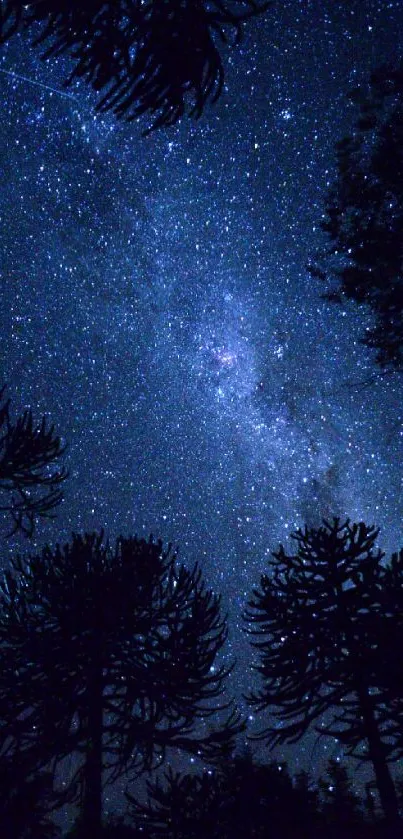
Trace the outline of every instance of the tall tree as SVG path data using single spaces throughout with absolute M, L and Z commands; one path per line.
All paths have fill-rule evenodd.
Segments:
M 5 500 L 0 505 L 0 510 L 9 514 L 14 522 L 9 536 L 19 530 L 29 537 L 33 535 L 37 518 L 52 518 L 56 507 L 61 503 L 63 496 L 61 486 L 68 474 L 65 468 L 59 466 L 59 461 L 65 450 L 60 438 L 55 433 L 53 425 L 49 425 L 45 416 L 35 423 L 31 409 L 24 411 L 15 421 L 10 415 L 10 400 L 5 398 L 5 386 L 0 391 L 0 494 Z
M 264 0 L 210 0 L 145 0 L 93 0 L 83 3 L 78 0 L 2 0 L 0 20 L 0 35 L 3 42 L 20 29 L 34 32 L 34 45 L 47 44 L 44 59 L 68 53 L 76 65 L 66 81 L 67 86 L 80 77 L 104 94 L 96 109 L 102 112 L 112 110 L 117 116 L 131 120 L 145 113 L 156 115 L 152 128 L 173 124 L 187 111 L 191 116 L 200 117 L 207 102 L 217 100 L 223 88 L 224 71 L 217 41 L 228 42 L 231 31 L 236 43 L 240 39 L 244 22 L 266 10 L 270 4 Z
M 260 711 L 269 709 L 273 722 L 260 734 L 270 746 L 298 741 L 312 725 L 321 735 L 330 735 L 345 744 L 347 754 L 372 763 L 384 812 L 391 823 L 399 820 L 397 798 L 388 763 L 401 755 L 401 731 L 403 718 L 402 664 L 394 654 L 394 673 L 390 668 L 392 637 L 394 652 L 403 642 L 403 615 L 398 609 L 403 579 L 402 564 L 394 571 L 399 574 L 397 586 L 389 585 L 387 568 L 382 563 L 384 554 L 375 546 L 379 530 L 364 524 L 341 523 L 336 517 L 332 523 L 325 522 L 319 529 L 300 529 L 292 534 L 297 553 L 287 554 L 282 544 L 269 563 L 269 573 L 262 576 L 259 588 L 254 590 L 245 617 L 250 624 L 248 630 L 259 638 L 254 643 L 259 652 L 260 663 L 256 667 L 262 678 L 263 688 L 248 699 Z
M 27 560 L 16 558 L 1 584 L 0 613 L 0 650 L 3 665 L 0 680 L 0 747 L 10 755 L 33 755 L 38 765 L 55 769 L 67 755 L 82 755 L 68 790 L 83 800 L 83 835 L 97 835 L 101 822 L 103 784 L 123 776 L 151 769 L 162 762 L 168 747 L 180 748 L 213 761 L 245 726 L 233 709 L 225 721 L 206 734 L 201 733 L 202 721 L 231 706 L 222 700 L 228 668 L 214 664 L 226 638 L 226 623 L 220 614 L 220 598 L 205 588 L 197 565 L 190 571 L 176 563 L 176 555 L 161 543 L 134 538 L 119 538 L 113 550 L 101 535 L 74 536 L 71 543 L 53 550 L 49 547 Z
M 376 361 L 385 371 L 403 370 L 403 86 L 403 63 L 399 68 L 384 67 L 372 74 L 368 90 L 360 89 L 351 95 L 358 107 L 358 115 L 354 133 L 337 144 L 337 176 L 326 197 L 324 220 L 320 223 L 329 241 L 310 267 L 312 275 L 328 282 L 328 292 L 323 296 L 338 303 L 348 299 L 368 306 L 374 317 L 374 323 L 361 338 L 362 343 L 377 350 Z

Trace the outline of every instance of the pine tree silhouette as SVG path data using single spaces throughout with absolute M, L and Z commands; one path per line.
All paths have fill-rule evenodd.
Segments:
M 5 386 L 0 391 L 0 493 L 2 497 L 6 496 L 7 500 L 0 504 L 0 510 L 11 515 L 13 526 L 9 536 L 19 531 L 30 537 L 34 532 L 37 518 L 52 518 L 56 507 L 61 503 L 63 496 L 61 485 L 68 476 L 67 470 L 59 466 L 59 461 L 66 449 L 62 444 L 60 437 L 55 435 L 54 426 L 49 426 L 45 416 L 36 424 L 31 409 L 27 410 L 14 421 L 10 414 L 10 399 L 5 399 Z
M 103 784 L 159 766 L 169 747 L 180 748 L 213 761 L 245 726 L 233 708 L 220 725 L 218 713 L 230 708 L 230 703 L 221 700 L 229 668 L 212 666 L 226 639 L 226 625 L 220 614 L 220 599 L 204 588 L 200 570 L 178 566 L 170 545 L 166 550 L 161 543 L 134 538 L 119 538 L 113 550 L 101 535 L 74 536 L 71 543 L 53 550 L 47 546 L 40 555 L 15 559 L 1 586 L 0 613 L 0 644 L 3 666 L 0 678 L 0 747 L 14 755 L 34 754 L 37 768 L 46 767 L 53 772 L 68 754 L 82 756 L 67 791 L 71 800 L 82 801 L 82 835 L 97 835 L 101 827 Z M 208 734 L 202 734 L 201 723 L 215 715 L 215 725 Z
M 319 780 L 319 788 L 321 792 L 321 809 L 328 826 L 328 831 L 332 829 L 332 835 L 339 836 L 352 829 L 362 821 L 359 798 L 356 793 L 354 793 L 346 767 L 339 763 L 334 759 L 330 759 L 326 768 L 325 777 Z
M 32 772 L 29 761 L 18 759 L 22 756 L 8 756 L 4 754 L 0 756 L 0 820 L 2 835 L 8 839 L 55 839 L 61 834 L 49 817 L 56 804 L 52 786 L 52 779 L 50 773 L 44 772 Z
M 386 371 L 403 370 L 403 71 L 403 64 L 398 67 L 383 67 L 372 74 L 368 94 L 362 90 L 355 91 L 351 97 L 358 105 L 358 116 L 354 133 L 337 144 L 337 177 L 327 196 L 325 207 L 325 217 L 321 224 L 329 242 L 310 264 L 311 274 L 328 283 L 329 291 L 323 296 L 340 304 L 347 298 L 366 305 L 374 316 L 374 326 L 369 327 L 361 339 L 362 343 L 377 350 L 376 363 Z
M 336 518 L 332 523 L 325 522 L 319 529 L 298 530 L 291 535 L 297 549 L 295 554 L 287 555 L 282 544 L 269 564 L 269 574 L 261 576 L 260 588 L 254 590 L 245 616 L 249 624 L 248 632 L 258 637 L 254 644 L 259 652 L 260 663 L 256 668 L 262 676 L 263 688 L 248 698 L 259 711 L 269 709 L 273 721 L 260 735 L 272 747 L 278 744 L 297 742 L 309 728 L 315 727 L 320 735 L 331 736 L 344 744 L 348 755 L 372 762 L 385 815 L 391 823 L 400 821 L 397 798 L 388 763 L 401 755 L 401 730 L 403 706 L 402 668 L 395 652 L 403 642 L 403 619 L 399 607 L 402 586 L 401 565 L 395 567 L 395 584 L 391 585 L 390 572 L 382 565 L 383 555 L 375 546 L 379 530 L 363 523 L 351 525 Z M 391 640 L 393 636 L 394 671 L 391 666 Z

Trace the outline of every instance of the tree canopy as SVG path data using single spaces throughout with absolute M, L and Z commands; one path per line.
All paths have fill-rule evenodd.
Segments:
M 354 133 L 337 144 L 337 171 L 336 178 L 327 195 L 324 216 L 321 226 L 327 237 L 328 243 L 309 267 L 313 275 L 327 282 L 328 290 L 325 297 L 340 304 L 347 298 L 368 306 L 374 317 L 374 325 L 368 328 L 359 340 L 377 351 L 376 363 L 385 370 L 403 370 L 403 87 L 403 64 L 399 67 L 383 67 L 372 74 L 368 90 L 359 89 L 350 96 L 359 108 Z
M 100 826 L 103 784 L 124 776 L 128 777 L 160 765 L 168 747 L 180 748 L 214 762 L 245 726 L 233 709 L 220 724 L 219 715 L 208 733 L 203 733 L 203 721 L 230 707 L 222 698 L 229 669 L 214 664 L 226 638 L 226 624 L 220 613 L 220 598 L 206 590 L 197 566 L 190 571 L 176 563 L 176 554 L 159 541 L 120 537 L 113 548 L 99 535 L 74 536 L 71 543 L 53 550 L 48 547 L 26 560 L 17 557 L 1 583 L 0 612 L 0 651 L 3 659 L 0 680 L 0 753 L 20 761 L 21 756 L 38 768 L 46 767 L 55 772 L 61 761 L 69 755 L 79 756 L 77 768 L 67 790 L 71 801 L 83 794 L 83 829 L 95 833 Z
M 96 110 L 103 112 L 112 110 L 117 117 L 132 120 L 147 112 L 154 117 L 152 128 L 173 124 L 186 113 L 197 118 L 201 116 L 207 102 L 217 100 L 223 89 L 224 69 L 217 43 L 240 39 L 244 22 L 266 10 L 270 4 L 264 0 L 194 0 L 91 0 L 84 3 L 77 0 L 4 0 L 0 9 L 0 35 L 3 43 L 19 30 L 33 32 L 33 45 L 47 45 L 42 57 L 46 59 L 66 54 L 73 60 L 74 68 L 66 79 L 66 86 L 81 78 L 102 95 Z
M 67 470 L 58 463 L 66 449 L 61 440 L 55 433 L 54 426 L 49 424 L 45 415 L 39 422 L 35 422 L 31 409 L 26 409 L 15 421 L 10 414 L 10 399 L 5 399 L 5 386 L 0 391 L 0 493 L 1 497 L 0 510 L 10 515 L 13 525 L 9 535 L 19 531 L 28 536 L 32 536 L 38 518 L 52 518 L 56 507 L 60 504 L 63 498 L 62 484 L 68 476 Z
M 127 798 L 131 803 L 130 817 L 135 827 L 156 839 L 236 839 L 266 839 L 268 823 L 271 837 L 292 836 L 299 837 L 298 823 L 310 817 L 310 828 L 316 827 L 313 813 L 308 813 L 306 800 L 301 799 L 284 764 L 280 765 L 274 761 L 269 764 L 256 763 L 252 758 L 239 755 L 218 766 L 214 772 L 182 774 L 169 769 L 163 776 L 147 783 L 148 799 L 147 803 L 139 801 L 127 791 Z
M 385 814 L 392 821 L 398 817 L 397 798 L 387 762 L 401 756 L 401 730 L 403 719 L 402 665 L 394 653 L 403 642 L 403 617 L 400 609 L 403 564 L 395 558 L 388 567 L 383 564 L 384 554 L 375 546 L 379 530 L 363 523 L 351 524 L 335 518 L 332 523 L 326 522 L 318 529 L 300 529 L 291 535 L 297 551 L 289 555 L 281 544 L 269 564 L 269 573 L 262 576 L 259 588 L 254 590 L 245 616 L 249 624 L 248 631 L 258 639 L 253 642 L 258 651 L 260 663 L 255 667 L 262 677 L 263 687 L 248 698 L 259 711 L 269 709 L 273 722 L 260 734 L 270 746 L 298 741 L 312 725 L 321 736 L 330 736 L 342 743 L 348 755 L 372 762 Z M 390 648 L 391 636 L 394 640 L 393 652 Z

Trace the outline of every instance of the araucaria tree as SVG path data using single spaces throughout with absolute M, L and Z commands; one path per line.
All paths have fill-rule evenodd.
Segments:
M 52 518 L 56 507 L 61 503 L 63 496 L 61 486 L 67 476 L 67 471 L 59 462 L 65 450 L 60 437 L 55 434 L 54 425 L 49 425 L 45 416 L 38 422 L 34 421 L 32 412 L 29 408 L 14 420 L 10 412 L 10 400 L 5 398 L 5 386 L 0 391 L 0 511 L 8 513 L 11 517 L 13 525 L 10 535 L 18 531 L 32 537 L 38 517 Z
M 362 89 L 351 95 L 358 105 L 358 116 L 354 133 L 337 144 L 337 177 L 327 195 L 324 218 L 321 224 L 328 242 L 311 266 L 311 273 L 327 282 L 327 293 L 323 296 L 342 304 L 346 298 L 367 305 L 374 317 L 374 324 L 361 337 L 362 343 L 377 350 L 376 361 L 385 371 L 403 370 L 403 65 L 397 68 L 385 67 L 373 73 L 368 90 Z
M 75 65 L 66 85 L 81 78 L 103 93 L 97 109 L 102 112 L 112 110 L 117 116 L 131 120 L 145 113 L 156 115 L 152 128 L 175 123 L 186 112 L 195 117 L 200 117 L 207 102 L 217 100 L 223 88 L 224 70 L 217 42 L 228 42 L 233 34 L 235 42 L 240 40 L 243 22 L 267 10 L 269 3 L 264 0 L 180 0 L 92 0 L 88 2 L 57 0 L 3 0 L 0 6 L 0 43 L 21 29 L 34 32 L 34 44 L 46 44 L 45 59 L 68 53 Z
M 348 755 L 372 762 L 382 804 L 386 816 L 391 823 L 399 819 L 396 794 L 388 762 L 402 756 L 403 695 L 403 664 L 396 652 L 403 643 L 403 613 L 400 606 L 403 577 L 403 565 L 395 556 L 390 565 L 383 565 L 383 553 L 375 547 L 379 530 L 364 524 L 341 523 L 336 517 L 332 523 L 324 522 L 319 529 L 300 529 L 291 535 L 296 547 L 296 553 L 287 554 L 282 544 L 269 563 L 269 573 L 262 576 L 259 588 L 254 590 L 245 616 L 250 625 L 248 631 L 258 637 L 253 644 L 259 651 L 260 662 L 256 668 L 262 676 L 263 688 L 248 698 L 258 711 L 269 710 L 272 723 L 260 734 L 270 746 L 296 742 L 313 726 L 321 735 L 332 736 L 343 744 Z
M 1 585 L 0 612 L 0 650 L 2 658 L 0 681 L 0 751 L 19 760 L 26 755 L 29 764 L 55 769 L 67 755 L 81 755 L 69 788 L 71 799 L 81 797 L 84 835 L 97 836 L 101 821 L 103 785 L 125 775 L 129 777 L 160 764 L 168 747 L 184 749 L 214 761 L 244 727 L 236 711 L 229 709 L 221 726 L 215 723 L 208 733 L 203 732 L 203 721 L 230 707 L 222 698 L 228 669 L 215 663 L 226 637 L 226 623 L 220 614 L 220 597 L 205 589 L 198 566 L 190 570 L 178 564 L 170 546 L 164 550 L 162 543 L 133 538 L 119 538 L 113 550 L 101 535 L 74 536 L 72 543 L 52 550 L 48 547 L 28 560 L 16 559 Z

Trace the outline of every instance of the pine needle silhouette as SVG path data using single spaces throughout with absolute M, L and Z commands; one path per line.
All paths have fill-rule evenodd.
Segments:
M 351 94 L 351 99 L 359 107 L 354 133 L 337 144 L 337 176 L 326 197 L 324 220 L 320 224 L 327 236 L 327 244 L 316 256 L 309 267 L 311 274 L 318 279 L 326 281 L 329 289 L 323 297 L 341 305 L 348 299 L 366 305 L 375 320 L 360 339 L 362 343 L 376 350 L 376 363 L 386 372 L 403 371 L 403 75 L 403 64 L 397 67 L 382 67 L 372 74 L 368 90 L 358 89 Z
M 103 95 L 97 106 L 99 112 L 113 111 L 116 116 L 130 121 L 146 113 L 156 116 L 150 130 L 173 124 L 186 113 L 195 118 L 200 118 L 207 102 L 215 102 L 221 94 L 224 83 L 224 69 L 217 43 L 240 42 L 243 22 L 264 12 L 272 4 L 258 0 L 149 0 L 85 0 L 38 0 L 28 3 L 23 0 L 5 0 L 1 6 L 0 41 L 4 42 L 18 31 L 34 31 L 33 45 L 46 45 L 43 59 L 69 54 L 76 66 L 66 80 L 66 87 L 77 79 L 82 79 Z
M 33 535 L 37 518 L 52 518 L 56 507 L 61 503 L 63 496 L 61 485 L 68 476 L 67 470 L 59 466 L 58 462 L 65 450 L 60 438 L 55 434 L 53 425 L 49 425 L 45 416 L 37 424 L 30 409 L 21 414 L 16 420 L 12 419 L 10 412 L 10 400 L 5 398 L 5 386 L 0 391 L 0 494 L 10 499 L 0 504 L 0 510 L 10 514 L 13 524 L 9 536 L 19 531 L 30 537 Z

